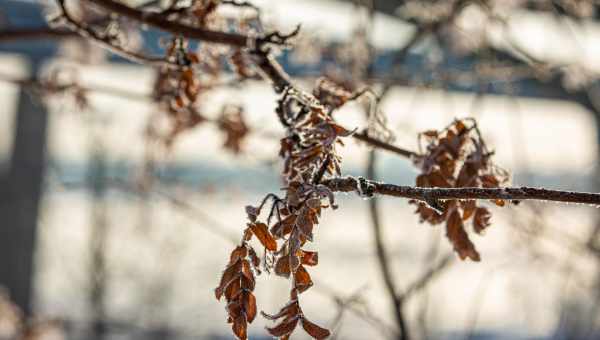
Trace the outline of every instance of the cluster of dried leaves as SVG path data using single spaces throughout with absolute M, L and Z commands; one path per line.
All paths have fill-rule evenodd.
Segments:
M 200 97 L 208 95 L 215 89 L 224 85 L 230 85 L 223 73 L 223 65 L 227 65 L 237 77 L 237 82 L 256 77 L 256 73 L 253 68 L 247 53 L 238 48 L 221 47 L 210 44 L 201 44 L 194 49 L 190 48 L 186 39 L 176 36 L 168 44 L 165 57 L 168 64 L 160 68 L 154 86 L 154 99 L 166 113 L 170 122 L 168 132 L 161 138 L 169 147 L 182 132 L 189 130 L 206 121 L 211 120 L 203 116 Z M 173 1 L 163 13 L 166 17 L 180 21 L 192 26 L 214 30 L 231 30 L 245 35 L 261 29 L 256 10 L 253 8 L 254 15 L 229 18 L 222 15 L 218 12 L 219 7 L 226 4 L 240 5 L 235 2 L 228 2 L 209 0 L 199 1 Z M 222 110 L 222 116 L 215 122 L 226 135 L 225 147 L 235 153 L 239 153 L 243 137 L 247 134 L 248 130 L 243 120 L 242 109 L 232 110 L 233 105 L 226 105 Z M 162 135 L 154 130 L 153 136 Z
M 209 88 L 211 83 L 202 84 L 197 77 L 195 65 L 201 63 L 197 53 L 189 51 L 186 40 L 179 38 L 174 38 L 169 44 L 167 51 L 167 59 L 181 66 L 177 68 L 169 67 L 164 67 L 159 70 L 154 86 L 154 98 L 166 113 L 171 123 L 170 130 L 165 138 L 165 143 L 168 145 L 172 144 L 176 136 L 185 130 L 193 128 L 206 119 L 198 112 L 196 105 L 200 92 Z
M 494 165 L 491 161 L 493 153 L 489 151 L 474 120 L 457 120 L 441 131 L 431 130 L 423 132 L 419 136 L 421 148 L 425 143 L 425 149 L 420 156 L 414 158 L 415 165 L 421 170 L 421 174 L 416 178 L 416 186 L 423 187 L 456 188 L 473 187 L 494 188 L 506 183 L 509 177 L 506 171 Z M 432 225 L 446 223 L 446 234 L 460 258 L 464 259 L 469 258 L 474 261 L 480 261 L 480 256 L 465 229 L 465 223 L 470 220 L 474 231 L 481 235 L 490 224 L 491 212 L 485 207 L 481 207 L 476 200 L 449 200 L 444 202 L 432 201 L 426 203 L 413 200 L 409 203 L 417 205 L 416 213 L 419 214 L 421 222 L 427 222 Z M 499 206 L 504 206 L 505 202 L 500 199 L 493 202 Z
M 353 96 L 350 93 L 325 80 L 319 80 L 313 95 L 299 91 L 291 87 L 286 89 L 278 103 L 276 111 L 282 123 L 287 129 L 287 136 L 281 140 L 280 155 L 284 160 L 283 175 L 287 184 L 284 198 L 269 193 L 258 207 L 246 207 L 249 222 L 244 234 L 242 247 L 246 247 L 252 236 L 256 236 L 265 249 L 262 265 L 264 269 L 291 281 L 290 300 L 280 311 L 273 315 L 262 313 L 265 318 L 276 321 L 276 325 L 266 329 L 273 336 L 287 340 L 299 324 L 314 339 L 323 339 L 329 336 L 330 332 L 307 319 L 301 308 L 299 296 L 314 284 L 306 267 L 318 265 L 318 253 L 304 248 L 313 238 L 313 232 L 318 223 L 323 209 L 336 208 L 333 194 L 330 189 L 320 183 L 324 178 L 341 175 L 340 160 L 335 147 L 343 144 L 340 138 L 348 136 L 352 133 L 334 122 L 331 114 Z M 247 295 L 224 294 L 228 304 L 229 321 L 233 323 L 234 333 L 243 340 L 247 334 L 245 326 L 254 319 L 254 298 L 249 304 Z M 243 270 L 253 268 L 258 274 L 258 264 L 239 265 L 236 261 L 239 246 L 233 253 L 217 289 L 217 298 L 221 297 L 223 291 L 236 291 L 237 285 L 233 288 L 228 283 L 232 275 L 254 277 Z M 259 220 L 260 213 L 269 201 L 271 205 L 265 224 Z M 238 306 L 253 305 L 247 309 Z
M 248 243 L 254 234 L 263 242 L 267 226 L 254 224 L 249 224 L 247 229 L 245 230 L 241 245 L 235 248 L 231 253 L 229 263 L 221 278 L 220 284 L 215 291 L 216 298 L 225 297 L 229 317 L 227 321 L 232 324 L 232 329 L 235 335 L 240 339 L 247 339 L 247 324 L 252 322 L 255 318 L 257 313 L 256 299 L 253 293 L 255 286 L 255 272 L 260 274 L 260 260 L 252 246 Z M 273 248 L 273 242 L 268 245 Z M 263 236 L 262 240 L 258 235 Z
M 346 103 L 365 94 L 374 95 L 368 91 L 351 92 L 351 81 L 345 88 L 328 79 L 319 79 L 312 94 L 300 90 L 284 82 L 275 88 L 283 94 L 277 103 L 276 114 L 288 133 L 281 139 L 279 155 L 285 161 L 282 172 L 285 183 L 285 195 L 268 194 L 259 206 L 246 206 L 248 219 L 241 242 L 232 252 L 215 293 L 217 299 L 225 298 L 229 322 L 235 335 L 240 339 L 248 339 L 248 326 L 257 316 L 257 302 L 254 293 L 256 277 L 263 270 L 291 280 L 290 299 L 276 314 L 261 313 L 264 317 L 277 323 L 266 330 L 273 336 L 287 340 L 299 324 L 312 338 L 323 339 L 331 333 L 307 319 L 302 310 L 299 297 L 312 286 L 313 282 L 307 268 L 318 264 L 318 253 L 307 248 L 324 208 L 336 209 L 333 193 L 321 181 L 341 174 L 341 159 L 335 148 L 344 145 L 341 139 L 354 133 L 335 123 L 333 114 Z M 226 64 L 241 80 L 256 77 L 257 73 L 248 50 L 201 43 L 194 51 L 183 37 L 174 36 L 167 46 L 164 66 L 160 70 L 155 84 L 154 97 L 168 117 L 170 127 L 163 139 L 168 146 L 183 132 L 210 120 L 204 116 L 200 98 L 225 83 L 222 70 Z M 506 181 L 508 176 L 489 161 L 491 156 L 474 122 L 456 121 L 442 131 L 428 131 L 420 135 L 426 150 L 414 159 L 421 172 L 417 179 L 417 186 L 449 188 L 470 187 L 497 187 Z M 197 1 L 173 1 L 162 13 L 166 18 L 195 27 L 219 31 L 232 31 L 249 36 L 263 31 L 257 9 L 245 2 L 221 0 L 201 0 Z M 463 201 L 450 200 L 445 202 L 431 200 L 426 203 L 413 201 L 422 220 L 434 224 L 446 223 L 447 235 L 460 257 L 479 261 L 480 257 L 465 230 L 465 222 L 471 219 L 475 232 L 481 233 L 489 226 L 490 211 L 473 200 Z M 220 117 L 212 122 L 226 135 L 224 147 L 235 153 L 241 152 L 244 139 L 250 133 L 240 106 L 227 105 L 222 109 Z M 250 8 L 255 12 L 253 17 L 227 18 L 219 14 L 219 8 L 225 5 Z M 384 120 L 373 104 L 369 113 L 369 130 L 387 132 Z M 288 38 L 295 35 L 296 31 L 289 35 L 274 33 L 267 35 L 285 45 Z M 255 239 L 264 247 L 264 255 L 260 258 L 251 243 Z M 267 220 L 260 220 L 261 211 L 270 203 Z M 256 55 L 267 52 L 250 48 Z M 494 201 L 500 206 L 504 201 Z
M 223 147 L 238 155 L 242 150 L 243 142 L 250 131 L 246 123 L 245 123 L 243 107 L 230 105 L 226 105 L 223 109 L 220 117 L 218 121 L 218 128 L 225 133 L 226 137 Z

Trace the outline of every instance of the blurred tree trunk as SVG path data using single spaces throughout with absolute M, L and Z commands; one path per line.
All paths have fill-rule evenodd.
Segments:
M 22 88 L 20 92 L 11 159 L 7 173 L 1 182 L 0 199 L 0 284 L 7 288 L 14 302 L 22 309 L 25 314 L 30 315 L 32 308 L 32 299 L 34 256 L 36 241 L 36 234 L 45 168 L 45 158 L 47 130 L 47 111 L 43 104 L 36 95 L 29 92 Z M 37 74 L 37 63 L 33 63 L 32 74 Z
M 107 260 L 106 256 L 107 248 L 108 227 L 106 193 L 106 179 L 107 167 L 105 147 L 101 129 L 97 129 L 92 118 L 91 129 L 92 140 L 90 153 L 91 158 L 88 173 L 88 184 L 91 190 L 92 198 L 92 229 L 90 238 L 91 260 L 89 271 L 91 284 L 90 293 L 90 301 L 92 324 L 93 339 L 100 340 L 105 339 L 108 331 L 106 326 L 107 320 L 106 302 L 107 276 Z

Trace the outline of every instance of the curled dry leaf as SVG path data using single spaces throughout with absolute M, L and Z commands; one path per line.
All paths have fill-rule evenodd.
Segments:
M 324 105 L 330 107 L 334 109 L 338 108 L 342 106 L 352 97 L 352 93 L 347 89 L 326 78 L 318 78 L 316 86 L 313 92 L 314 96 Z
M 304 265 L 312 266 L 316 266 L 318 263 L 318 252 L 304 251 L 303 252 L 301 263 Z
M 256 207 L 254 207 L 249 205 L 245 207 L 246 213 L 248 217 L 248 219 L 252 222 L 256 222 L 257 219 L 259 214 L 260 214 L 260 210 Z
M 258 222 L 248 224 L 249 227 L 255 235 L 267 250 L 272 251 L 277 250 L 277 244 L 275 240 L 268 230 L 268 228 L 266 224 Z
M 177 68 L 167 67 L 160 68 L 154 84 L 153 98 L 165 112 L 170 124 L 166 134 L 153 131 L 151 135 L 155 137 L 161 137 L 162 141 L 168 146 L 172 145 L 175 140 L 180 134 L 197 126 L 206 120 L 198 109 L 198 100 L 202 91 L 212 87 L 214 79 L 200 80 L 196 73 L 197 67 L 201 62 L 197 54 L 189 51 L 186 41 L 180 37 L 175 37 L 169 42 L 165 58 L 181 66 Z
M 246 291 L 245 290 L 242 294 L 246 295 L 242 298 L 244 310 L 246 311 L 246 315 L 248 323 L 251 323 L 255 318 L 257 314 L 256 298 L 255 297 L 252 292 Z
M 289 215 L 282 220 L 276 223 L 271 227 L 270 231 L 273 236 L 279 239 L 280 239 L 289 234 L 292 230 L 295 224 L 296 219 L 296 215 Z
M 314 338 L 319 340 L 324 339 L 330 336 L 330 332 L 326 329 L 319 326 L 311 322 L 308 319 L 304 318 L 302 320 L 302 326 L 307 333 Z
M 490 222 L 491 214 L 488 209 L 481 207 L 476 209 L 475 214 L 473 220 L 473 226 L 475 231 L 480 234 L 483 233 L 486 228 L 490 226 Z
M 300 265 L 294 274 L 295 286 L 297 290 L 301 293 L 305 291 L 310 288 L 313 284 L 312 280 L 309 273 L 308 273 L 304 267 L 304 266 Z
M 227 105 L 223 108 L 223 110 L 218 122 L 219 129 L 227 135 L 224 143 L 224 147 L 236 154 L 239 154 L 242 150 L 242 146 L 249 131 L 249 129 L 244 120 L 243 107 Z
M 233 320 L 232 329 L 234 334 L 241 340 L 246 340 L 247 338 L 247 321 L 246 317 L 243 316 L 245 315 L 240 315 Z
M 284 319 L 282 322 L 275 326 L 270 328 L 268 326 L 266 329 L 272 336 L 277 337 L 281 337 L 289 335 L 293 332 L 296 327 L 299 320 L 299 316 L 292 316 L 294 317 Z
M 229 62 L 233 70 L 238 76 L 241 79 L 246 79 L 251 78 L 256 75 L 253 69 L 252 70 L 252 65 L 248 58 L 245 54 L 241 49 L 235 49 L 229 58 Z
M 464 229 L 463 221 L 459 213 L 455 210 L 450 215 L 446 223 L 446 235 L 453 245 L 454 249 L 462 260 L 469 258 L 474 261 L 480 261 L 480 256 Z

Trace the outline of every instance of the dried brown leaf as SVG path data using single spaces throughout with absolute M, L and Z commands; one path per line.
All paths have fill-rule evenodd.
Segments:
M 461 259 L 469 258 L 472 260 L 477 262 L 480 261 L 480 255 L 476 250 L 473 244 L 470 240 L 464 228 L 463 224 L 462 219 L 458 211 L 454 210 L 450 215 L 448 219 L 446 224 L 447 232 L 447 236 L 453 245 L 454 249 L 458 254 Z
M 234 264 L 237 260 L 244 258 L 247 254 L 247 250 L 245 246 L 237 246 L 232 252 L 230 256 L 230 264 Z
M 275 270 L 275 274 L 281 276 L 288 278 L 291 272 L 290 269 L 290 256 L 286 255 L 284 255 L 279 258 L 276 262 L 274 270 Z
M 233 333 L 237 336 L 238 339 L 242 340 L 246 340 L 247 338 L 247 323 L 246 319 L 242 314 L 234 319 L 232 326 Z
M 302 321 L 302 326 L 307 333 L 314 338 L 318 340 L 324 339 L 330 336 L 330 331 L 315 324 L 311 322 L 303 316 Z
M 431 187 L 437 187 L 444 188 L 451 187 L 451 185 L 448 181 L 440 171 L 432 171 L 428 176 L 427 174 L 427 179 Z
M 227 301 L 230 301 L 236 298 L 238 294 L 240 294 L 242 290 L 241 289 L 241 282 L 239 278 L 232 280 L 227 286 L 224 291 L 224 295 Z
M 260 210 L 256 207 L 254 207 L 249 205 L 245 207 L 245 208 L 248 218 L 251 222 L 256 222 L 257 218 L 260 213 Z
M 298 315 L 287 320 L 285 320 L 280 323 L 272 328 L 266 327 L 267 330 L 272 336 L 277 337 L 282 337 L 290 334 L 293 332 L 297 325 L 299 319 Z
M 303 252 L 301 263 L 304 265 L 312 266 L 316 266 L 318 263 L 318 252 L 304 251 Z
M 300 311 L 298 303 L 296 299 L 291 300 L 287 305 L 280 309 L 280 310 L 277 314 L 271 315 L 261 311 L 261 315 L 265 318 L 272 321 L 285 317 L 295 316 L 295 315 L 299 314 Z
M 475 231 L 476 232 L 480 234 L 488 227 L 490 226 L 490 222 L 491 214 L 488 209 L 481 207 L 475 211 L 475 213 L 473 219 L 473 227 Z
M 293 228 L 296 219 L 296 215 L 289 215 L 279 222 L 278 222 L 271 227 L 270 231 L 273 236 L 277 238 L 283 238 L 283 237 L 291 232 Z
M 227 285 L 238 275 L 241 270 L 242 265 L 242 261 L 238 259 L 235 263 L 229 265 L 222 274 L 219 286 L 215 290 L 215 294 L 218 301 L 223 293 Z
M 254 295 L 250 292 L 246 290 L 243 294 L 243 307 L 245 311 L 248 323 L 252 323 L 255 318 L 257 314 L 256 299 Z
M 300 265 L 296 270 L 294 277 L 295 281 L 295 286 L 300 293 L 304 292 L 305 291 L 310 288 L 313 284 L 312 280 L 309 273 L 308 273 L 304 267 L 304 266 Z
M 304 211 L 296 220 L 296 225 L 300 231 L 308 240 L 312 241 L 313 236 L 312 232 L 313 228 L 313 222 L 311 216 L 312 215 L 309 215 L 307 211 Z
M 267 225 L 259 222 L 260 223 L 252 223 L 248 225 L 254 234 L 268 251 L 277 251 L 277 244 L 273 236 L 269 233 Z
M 463 220 L 467 220 L 472 216 L 475 211 L 477 207 L 476 201 L 474 200 L 466 200 L 468 201 L 463 201 L 460 203 L 463 210 Z

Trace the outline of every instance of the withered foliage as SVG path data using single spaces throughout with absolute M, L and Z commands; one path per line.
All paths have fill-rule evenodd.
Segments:
M 190 52 L 184 39 L 174 38 L 169 44 L 167 51 L 167 58 L 181 66 L 178 68 L 164 67 L 159 70 L 154 86 L 154 98 L 161 106 L 166 113 L 171 123 L 170 130 L 165 138 L 165 143 L 168 145 L 172 144 L 176 136 L 182 132 L 192 128 L 206 120 L 198 111 L 195 105 L 202 90 L 211 85 L 201 84 L 197 75 L 195 65 L 199 64 L 200 60 L 197 53 Z
M 187 39 L 175 35 L 167 44 L 165 59 L 169 63 L 159 69 L 154 88 L 154 98 L 168 117 L 170 122 L 169 131 L 162 138 L 166 145 L 170 146 L 181 133 L 191 129 L 208 120 L 203 114 L 203 110 L 201 97 L 210 95 L 211 91 L 220 86 L 229 84 L 223 73 L 223 65 L 227 64 L 241 81 L 257 76 L 246 52 L 239 48 L 224 48 L 210 44 L 200 44 L 195 50 L 189 47 Z M 183 22 L 191 26 L 215 30 L 228 30 L 245 34 L 256 31 L 260 26 L 257 14 L 249 17 L 243 16 L 229 18 L 218 14 L 219 7 L 231 3 L 214 0 L 202 0 L 200 1 L 174 1 L 162 12 L 166 17 Z M 226 147 L 236 153 L 240 153 L 241 125 L 245 125 L 243 129 L 247 134 L 247 128 L 240 117 L 227 115 L 217 122 L 219 126 L 227 135 Z M 226 105 L 224 110 L 229 110 L 231 105 Z M 235 122 L 229 123 L 232 118 Z
M 300 296 L 314 285 L 308 268 L 318 265 L 318 253 L 309 247 L 323 211 L 329 208 L 336 209 L 333 192 L 322 182 L 342 175 L 341 160 L 336 148 L 344 145 L 342 139 L 353 133 L 335 122 L 334 113 L 348 102 L 367 94 L 373 102 L 368 111 L 368 136 L 372 145 L 385 145 L 393 137 L 386 125 L 385 116 L 377 109 L 378 97 L 369 90 L 356 91 L 358 83 L 347 77 L 339 77 L 342 81 L 319 79 L 312 93 L 302 91 L 292 85 L 271 54 L 271 49 L 288 45 L 288 39 L 296 35 L 298 29 L 286 35 L 276 31 L 264 34 L 258 11 L 245 1 L 227 0 L 204 0 L 190 1 L 174 0 L 159 14 L 165 17 L 165 24 L 177 22 L 194 28 L 207 29 L 224 35 L 228 32 L 239 33 L 246 44 L 240 43 L 240 35 L 233 35 L 235 43 L 219 46 L 202 42 L 193 50 L 178 32 L 170 39 L 155 85 L 154 96 L 171 123 L 163 141 L 169 146 L 183 132 L 210 120 L 225 134 L 224 148 L 240 154 L 249 129 L 244 120 L 243 107 L 225 106 L 216 121 L 205 117 L 200 97 L 209 95 L 214 88 L 233 83 L 224 81 L 223 66 L 228 64 L 237 81 L 255 77 L 260 74 L 270 79 L 281 96 L 276 105 L 276 114 L 287 133 L 280 141 L 279 155 L 283 160 L 284 193 L 281 197 L 273 193 L 268 194 L 259 205 L 246 207 L 247 221 L 240 244 L 233 249 L 215 292 L 216 299 L 225 299 L 229 322 L 236 337 L 243 340 L 248 338 L 248 325 L 255 320 L 257 313 L 257 300 L 254 294 L 257 276 L 263 271 L 288 279 L 290 283 L 289 301 L 275 314 L 260 313 L 276 324 L 266 330 L 275 337 L 287 340 L 299 326 L 314 339 L 326 339 L 331 333 L 309 320 L 302 310 Z M 421 173 L 416 180 L 417 186 L 447 188 L 497 187 L 507 182 L 508 174 L 491 163 L 492 153 L 488 149 L 474 120 L 457 120 L 441 131 L 426 131 L 420 135 L 421 152 L 395 152 L 412 156 Z M 464 224 L 471 222 L 475 233 L 483 233 L 490 224 L 491 212 L 473 200 L 437 200 L 424 197 L 423 201 L 412 201 L 421 219 L 433 225 L 445 223 L 447 236 L 461 259 L 480 260 L 480 256 L 470 239 Z M 225 5 L 251 9 L 253 16 L 228 18 L 219 14 L 220 7 Z M 374 185 L 361 178 L 356 189 L 362 197 L 372 197 Z M 254 247 L 253 242 L 262 245 L 263 253 L 260 257 Z M 353 74 L 365 73 L 361 67 L 353 67 Z M 496 200 L 497 205 L 504 206 L 504 201 Z M 387 150 L 399 149 L 387 144 Z M 269 213 L 261 214 L 264 208 Z
M 311 336 L 316 339 L 323 339 L 329 336 L 330 332 L 307 319 L 301 308 L 299 295 L 314 285 L 307 268 L 318 264 L 318 253 L 305 248 L 313 239 L 314 230 L 324 209 L 336 207 L 333 194 L 329 188 L 319 183 L 324 179 L 341 175 L 340 163 L 341 159 L 336 151 L 336 147 L 343 144 L 340 138 L 349 136 L 352 132 L 335 123 L 332 113 L 352 97 L 350 93 L 328 81 L 320 80 L 313 95 L 299 91 L 293 88 L 287 88 L 278 102 L 277 113 L 282 123 L 287 129 L 287 136 L 281 140 L 280 155 L 284 160 L 285 197 L 281 198 L 274 194 L 268 194 L 258 207 L 247 206 L 248 226 L 245 232 L 244 245 L 253 234 L 259 240 L 266 251 L 262 265 L 266 271 L 274 273 L 291 281 L 290 300 L 278 313 L 272 315 L 262 312 L 263 317 L 278 323 L 266 330 L 273 336 L 287 340 L 299 324 Z M 254 318 L 246 317 L 245 321 L 234 322 L 241 314 L 238 309 L 228 308 L 229 320 L 235 323 L 234 332 L 241 339 L 245 338 L 246 330 L 236 329 L 249 323 Z M 230 272 L 240 271 L 243 266 L 230 262 L 223 276 L 231 276 Z M 261 211 L 270 203 L 270 209 L 265 223 L 260 220 Z M 223 278 L 217 290 L 218 299 L 227 287 L 224 283 L 229 280 Z M 227 296 L 228 305 L 235 300 Z
M 353 97 L 352 92 L 346 88 L 326 78 L 321 78 L 317 80 L 317 85 L 313 91 L 313 95 L 324 105 L 332 109 L 336 109 L 340 107 Z
M 224 144 L 224 147 L 236 154 L 240 153 L 242 150 L 242 144 L 245 138 L 249 134 L 249 129 L 245 122 L 243 114 L 243 108 L 239 106 L 233 106 L 229 105 L 224 107 L 221 115 L 218 121 L 218 126 L 220 130 L 224 132 L 226 136 Z
M 262 228 L 253 224 L 249 224 L 244 233 L 241 245 L 235 248 L 231 253 L 229 262 L 221 278 L 220 285 L 216 288 L 215 293 L 217 299 L 224 297 L 227 303 L 226 308 L 229 316 L 227 322 L 232 324 L 232 329 L 235 335 L 240 339 L 247 339 L 247 324 L 252 322 L 255 318 L 257 313 L 256 299 L 253 293 L 255 286 L 255 275 L 260 273 L 259 267 L 260 261 L 253 247 L 247 242 L 251 240 L 253 235 L 260 235 L 265 236 L 265 234 L 254 234 L 253 230 Z
M 466 119 L 456 121 L 441 131 L 433 130 L 425 131 L 419 135 L 420 143 L 425 149 L 420 156 L 414 158 L 414 162 L 421 172 L 416 179 L 416 186 L 421 187 L 456 188 L 473 187 L 494 188 L 506 183 L 509 177 L 506 171 L 494 165 L 491 160 L 493 153 L 489 151 L 474 120 Z M 449 200 L 444 202 L 436 201 L 424 202 L 413 200 L 409 202 L 418 206 L 416 212 L 420 217 L 421 221 L 434 225 L 445 223 L 447 236 L 461 259 L 469 258 L 474 261 L 480 261 L 480 256 L 465 229 L 465 223 L 471 221 L 473 229 L 477 234 L 482 234 L 490 225 L 491 214 L 488 208 L 481 206 L 476 200 Z M 499 206 L 504 206 L 505 202 L 500 199 L 493 202 Z

